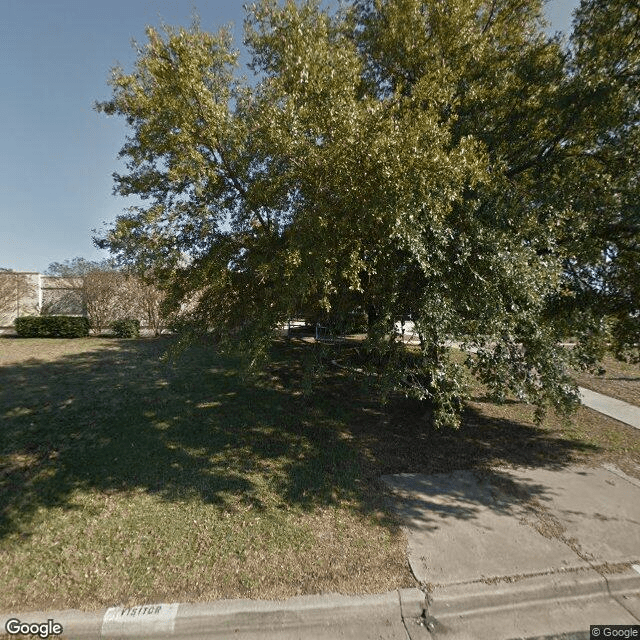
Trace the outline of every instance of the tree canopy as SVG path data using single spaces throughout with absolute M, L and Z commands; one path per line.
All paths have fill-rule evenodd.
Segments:
M 541 0 L 357 0 L 332 12 L 313 0 L 303 2 L 264 0 L 247 8 L 245 34 L 254 82 L 242 79 L 229 29 L 208 33 L 196 22 L 189 28 L 148 28 L 133 71 L 112 70 L 113 98 L 96 106 L 102 113 L 124 117 L 131 131 L 121 151 L 127 170 L 114 176 L 116 193 L 141 196 L 145 205 L 127 210 L 98 242 L 128 263 L 161 279 L 194 328 L 217 331 L 223 343 L 257 356 L 267 348 L 276 325 L 302 309 L 315 308 L 338 319 L 356 308 L 368 313 L 368 343 L 385 378 L 396 388 L 432 402 L 436 425 L 457 424 L 463 390 L 463 373 L 444 347 L 448 339 L 473 347 L 472 368 L 500 399 L 510 392 L 538 407 L 570 412 L 577 403 L 576 388 L 566 370 L 570 358 L 594 361 L 603 342 L 614 339 L 620 353 L 637 347 L 640 304 L 638 182 L 638 5 L 621 0 L 584 0 L 576 14 L 570 46 L 544 34 Z M 409 358 L 391 336 L 395 320 L 411 316 L 420 336 L 420 358 Z M 567 334 L 579 338 L 579 348 L 571 354 L 557 345 Z

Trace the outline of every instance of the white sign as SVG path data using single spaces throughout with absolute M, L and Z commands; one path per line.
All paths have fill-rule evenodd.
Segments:
M 123 636 L 153 633 L 173 633 L 179 603 L 171 604 L 150 604 L 131 607 L 117 607 L 109 608 L 104 614 L 102 626 L 102 637 Z

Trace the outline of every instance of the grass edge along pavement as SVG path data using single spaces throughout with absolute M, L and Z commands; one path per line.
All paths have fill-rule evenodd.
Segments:
M 615 421 L 597 420 L 585 412 L 570 430 L 550 422 L 544 429 L 533 426 L 529 409 L 513 402 L 500 408 L 483 401 L 480 389 L 465 414 L 465 424 L 458 432 L 434 432 L 425 425 L 423 407 L 400 399 L 384 408 L 343 371 L 326 371 L 312 396 L 306 396 L 299 382 L 307 351 L 299 345 L 277 347 L 273 365 L 254 379 L 241 379 L 232 361 L 219 358 L 205 344 L 193 349 L 173 368 L 157 360 L 167 340 L 91 340 L 63 342 L 0 340 L 1 377 L 9 384 L 0 386 L 0 413 L 5 423 L 3 450 L 5 469 L 0 486 L 5 528 L 0 547 L 4 599 L 0 610 L 71 607 L 89 608 L 154 601 L 206 601 L 224 598 L 283 598 L 305 593 L 340 592 L 349 593 L 382 592 L 415 584 L 407 568 L 403 535 L 381 501 L 379 478 L 384 474 L 410 471 L 430 473 L 503 464 L 564 464 L 586 459 L 617 462 L 630 456 L 640 462 L 637 443 Z
M 634 609 L 640 616 L 640 565 L 626 566 L 602 565 L 592 562 L 575 568 L 562 566 L 555 570 L 519 576 L 506 575 L 496 578 L 432 587 L 428 595 L 415 588 L 366 596 L 352 597 L 336 595 L 299 597 L 279 602 L 236 600 L 197 604 L 141 604 L 133 609 L 113 608 L 93 614 L 79 611 L 14 613 L 10 616 L 25 621 L 50 619 L 64 626 L 65 635 L 76 638 L 117 637 L 125 636 L 144 638 L 170 633 L 176 637 L 233 633 L 245 638 L 332 638 L 349 630 L 355 638 L 430 638 L 425 629 L 438 633 L 446 628 L 449 637 L 465 637 L 464 628 L 473 629 L 475 638 L 490 640 L 520 637 L 539 638 L 551 632 L 558 638 L 559 631 L 585 629 L 586 623 L 606 620 L 612 624 L 631 623 Z M 610 469 L 626 482 L 640 488 L 640 481 L 627 477 L 618 470 Z M 517 504 L 522 496 L 518 490 L 513 495 Z M 0 624 L 4 625 L 8 616 L 0 616 Z M 509 484 L 499 483 L 502 488 L 513 489 Z M 563 611 L 561 616 L 550 615 L 554 611 Z M 583 475 L 582 467 L 573 471 Z

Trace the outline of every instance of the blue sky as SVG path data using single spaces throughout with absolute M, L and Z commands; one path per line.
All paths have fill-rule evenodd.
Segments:
M 93 103 L 110 97 L 107 80 L 111 67 L 118 63 L 130 70 L 134 57 L 131 40 L 144 41 L 144 27 L 150 24 L 190 25 L 194 10 L 200 15 L 202 29 L 213 30 L 223 24 L 234 23 L 237 42 L 242 42 L 243 0 L 220 2 L 183 2 L 171 0 L 0 0 L 0 84 L 2 91 L 0 102 L 0 266 L 25 271 L 44 271 L 50 263 L 80 256 L 90 259 L 101 259 L 109 255 L 92 247 L 91 231 L 113 221 L 123 208 L 133 203 L 112 195 L 112 173 L 121 168 L 117 156 L 127 130 L 120 120 L 95 113 Z M 570 30 L 572 12 L 579 0 L 550 0 L 546 9 L 552 32 Z

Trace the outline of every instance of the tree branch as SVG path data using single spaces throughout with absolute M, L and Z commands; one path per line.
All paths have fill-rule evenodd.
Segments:
M 485 24 L 481 32 L 481 36 L 482 34 L 483 36 L 491 24 L 493 19 L 494 12 L 496 7 L 496 0 L 492 0 L 491 9 L 489 15 Z
M 202 141 L 202 144 L 210 150 L 214 154 L 218 155 L 225 171 L 224 177 L 228 179 L 241 196 L 246 199 L 248 194 L 247 189 L 236 175 L 222 150 L 220 141 L 219 139 L 214 142 L 213 147 L 209 142 Z M 194 102 L 199 113 L 199 116 L 207 130 L 211 129 L 207 123 L 207 119 L 204 114 L 204 109 L 200 101 L 197 96 L 193 96 Z M 261 226 L 268 230 L 269 226 L 265 221 L 258 211 L 254 211 L 256 218 Z

